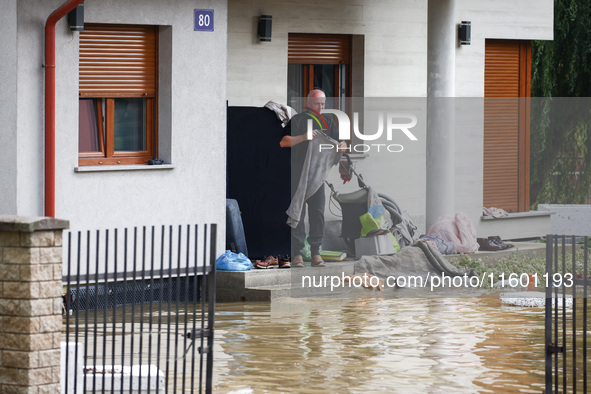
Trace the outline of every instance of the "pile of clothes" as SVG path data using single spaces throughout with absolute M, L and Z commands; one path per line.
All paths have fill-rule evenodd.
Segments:
M 477 238 L 475 229 L 468 215 L 460 212 L 453 217 L 446 215 L 440 217 L 429 229 L 428 234 L 420 237 L 419 239 L 428 243 L 442 254 L 462 253 L 466 253 L 470 254 L 479 251 L 493 251 L 504 250 L 515 246 L 512 244 L 503 242 L 500 236 L 490 236 L 486 238 Z
M 462 253 L 474 253 L 479 250 L 479 246 L 476 236 L 476 232 L 469 216 L 465 213 L 459 212 L 453 217 L 448 215 L 444 215 L 438 218 L 436 222 L 429 228 L 428 234 L 420 237 L 420 239 L 426 241 L 437 249 L 441 254 Z

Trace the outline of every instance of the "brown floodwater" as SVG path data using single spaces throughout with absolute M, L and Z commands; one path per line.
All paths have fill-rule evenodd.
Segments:
M 361 289 L 344 298 L 287 298 L 268 303 L 217 303 L 214 348 L 213 388 L 215 393 L 461 393 L 541 393 L 544 387 L 544 309 L 501 305 L 498 291 L 490 291 L 473 296 L 435 297 L 410 297 L 411 292 L 375 292 Z M 75 313 L 64 327 L 64 340 L 81 344 L 80 362 L 87 366 L 152 364 L 163 372 L 163 379 L 159 387 L 170 393 L 199 392 L 199 354 L 185 334 L 201 324 L 192 318 L 194 311 L 200 312 L 200 305 L 173 302 L 149 308 L 149 304 L 100 311 L 95 317 L 93 311 L 79 313 L 79 325 L 75 324 Z M 577 389 L 583 388 L 583 304 L 579 300 L 577 308 Z M 78 382 L 86 381 L 89 388 L 101 382 L 108 384 L 113 379 L 99 373 L 79 377 Z M 566 309 L 567 332 L 572 333 L 573 310 Z M 566 360 L 568 381 L 572 381 L 572 351 Z M 591 354 L 591 332 L 587 329 L 587 354 Z
M 411 393 L 440 393 L 509 392 L 540 393 L 544 386 L 544 308 L 527 308 L 502 305 L 498 297 L 484 298 L 382 298 L 374 293 L 367 297 L 336 299 L 284 299 L 268 303 L 247 303 L 217 304 L 214 356 L 214 392 L 231 393 L 377 393 L 388 392 Z

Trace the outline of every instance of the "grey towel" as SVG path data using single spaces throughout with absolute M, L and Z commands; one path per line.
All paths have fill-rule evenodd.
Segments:
M 288 216 L 287 224 L 293 228 L 297 227 L 300 220 L 304 202 L 318 190 L 325 180 L 331 167 L 337 164 L 340 160 L 342 155 L 336 148 L 338 142 L 325 134 L 319 132 L 314 140 L 309 141 L 308 147 L 299 182 L 289 207 L 286 212 Z M 320 144 L 331 144 L 334 148 L 320 150 Z
M 451 277 L 467 275 L 469 277 L 476 275 L 473 269 L 459 269 L 451 264 L 434 248 L 426 242 L 419 240 L 412 245 L 401 248 L 396 254 L 392 255 L 365 256 L 354 263 L 354 270 L 355 274 L 361 274 L 365 273 L 385 279 L 389 276 L 418 276 L 424 279 L 433 274 L 439 275 L 444 274 Z
M 273 101 L 269 101 L 263 106 L 266 108 L 274 112 L 279 120 L 281 121 L 282 127 L 286 128 L 285 127 L 293 115 L 298 113 L 292 108 L 286 105 L 277 103 Z

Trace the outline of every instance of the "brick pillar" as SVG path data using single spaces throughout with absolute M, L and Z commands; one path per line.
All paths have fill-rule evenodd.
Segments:
M 6 216 L 0 214 L 0 393 L 57 393 L 61 392 L 60 381 L 60 347 L 62 323 L 62 230 L 70 226 L 67 221 L 50 218 Z

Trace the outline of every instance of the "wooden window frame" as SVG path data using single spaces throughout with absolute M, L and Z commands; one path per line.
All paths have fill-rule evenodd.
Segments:
M 316 87 L 314 83 L 314 66 L 318 65 L 317 63 L 315 64 L 302 64 L 303 68 L 303 79 L 304 83 L 303 90 L 304 92 L 308 92 L 312 90 Z M 339 67 L 334 67 L 334 75 L 333 77 L 335 82 L 334 91 L 332 92 L 325 92 L 327 95 L 327 97 L 333 97 L 335 101 L 335 107 L 338 108 L 340 107 L 340 78 Z M 351 73 L 349 69 L 346 76 L 346 86 L 345 97 L 351 97 L 351 84 L 352 82 Z M 344 65 L 350 68 L 350 64 L 346 63 L 339 63 L 333 65 L 338 66 Z
M 146 164 L 149 160 L 157 157 L 158 135 L 157 125 L 158 121 L 158 40 L 158 30 L 155 26 L 121 25 L 109 25 L 92 24 L 84 26 L 101 29 L 112 29 L 122 31 L 129 29 L 142 29 L 151 30 L 154 34 L 155 67 L 153 81 L 153 88 L 140 92 L 119 92 L 115 91 L 105 92 L 95 92 L 89 91 L 87 83 L 79 94 L 79 99 L 97 99 L 96 106 L 99 151 L 93 152 L 79 152 L 78 164 L 82 166 Z M 146 127 L 145 135 L 146 141 L 146 149 L 137 151 L 115 151 L 115 102 L 116 98 L 141 98 L 146 99 L 146 111 L 145 115 Z M 105 100 L 104 121 L 103 118 L 102 100 Z M 101 87 L 101 81 L 96 86 Z
M 328 97 L 333 96 L 335 109 L 343 109 L 341 104 L 340 85 L 340 66 L 346 66 L 345 104 L 344 109 L 346 113 L 351 114 L 352 112 L 351 101 L 346 99 L 351 98 L 352 86 L 352 48 L 353 36 L 348 34 L 327 34 L 305 33 L 289 33 L 288 38 L 288 64 L 302 65 L 302 92 L 304 96 L 316 87 L 314 83 L 314 65 L 335 65 L 333 79 L 335 83 L 333 92 L 324 92 Z M 350 145 L 353 140 L 346 140 Z M 335 120 L 338 125 L 338 119 Z
M 84 98 L 97 98 L 96 110 L 98 119 L 97 118 L 99 143 L 99 151 L 95 152 L 79 152 L 79 165 L 85 166 L 100 165 L 135 164 L 144 164 L 155 156 L 155 143 L 156 137 L 155 112 L 154 108 L 156 104 L 156 98 L 147 98 L 146 103 L 146 150 L 138 151 L 115 151 L 114 146 L 115 137 L 114 118 L 114 104 L 115 98 L 108 98 L 86 97 Z M 102 104 L 100 99 L 106 99 L 104 121 L 99 118 L 102 116 Z M 106 126 L 103 130 L 103 124 Z
M 351 97 L 352 73 L 351 66 L 352 36 L 344 34 L 325 34 L 303 33 L 290 33 L 288 40 L 288 64 L 299 64 L 303 66 L 303 90 L 304 96 L 311 90 L 315 88 L 314 83 L 314 74 L 313 69 L 314 65 L 347 65 L 346 88 L 345 97 Z M 340 106 L 340 92 L 338 91 L 339 81 L 339 68 L 335 67 L 334 75 L 335 85 L 335 91 L 324 93 L 331 94 L 335 99 L 335 107 Z M 330 44 L 333 49 L 328 56 L 325 52 L 319 51 L 324 41 L 340 42 L 340 45 Z M 334 50 L 337 46 L 340 50 Z

